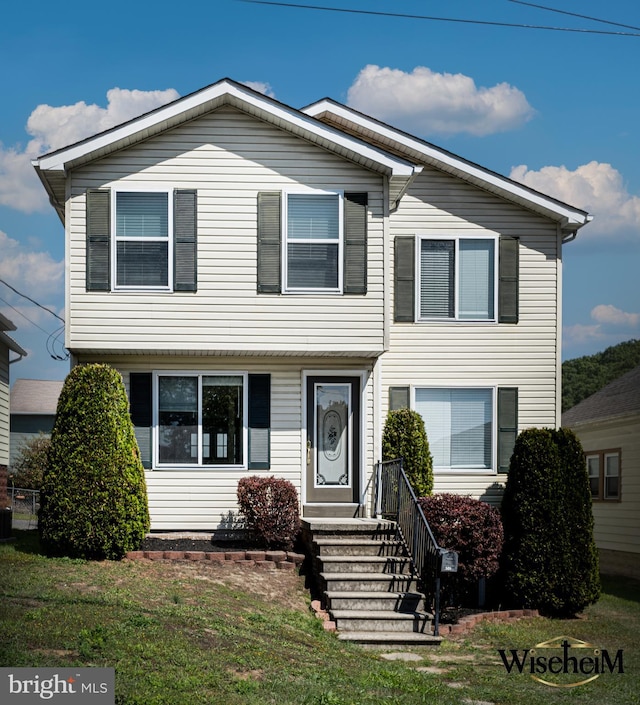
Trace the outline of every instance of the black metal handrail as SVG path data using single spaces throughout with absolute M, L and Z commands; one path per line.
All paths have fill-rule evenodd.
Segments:
M 434 616 L 434 635 L 439 635 L 440 610 L 440 578 L 442 550 L 435 539 L 427 520 L 404 471 L 402 458 L 379 462 L 376 469 L 375 506 L 376 517 L 395 520 L 399 532 L 409 552 L 413 570 L 426 597 L 431 598 Z

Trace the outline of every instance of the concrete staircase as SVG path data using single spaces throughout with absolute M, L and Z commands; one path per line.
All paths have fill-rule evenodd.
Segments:
M 440 643 L 441 638 L 433 635 L 431 614 L 424 610 L 424 595 L 419 592 L 403 542 L 395 539 L 396 531 L 394 522 L 365 519 L 311 519 L 303 521 L 307 546 L 313 560 L 313 572 L 326 608 L 336 625 L 339 639 L 370 644 L 399 644 L 432 645 Z

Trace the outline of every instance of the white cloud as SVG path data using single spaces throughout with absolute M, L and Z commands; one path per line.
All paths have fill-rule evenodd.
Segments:
M 0 251 L 3 255 L 0 259 L 0 277 L 23 293 L 37 300 L 45 299 L 39 302 L 47 305 L 47 299 L 62 296 L 63 292 L 64 270 L 64 262 L 54 260 L 49 253 L 40 251 L 30 251 L 16 240 L 11 238 L 5 233 L 0 230 Z M 16 306 L 16 301 L 23 305 L 25 300 L 19 298 L 3 285 L 0 285 L 0 295 Z
M 592 309 L 591 314 L 592 319 L 601 324 L 633 328 L 638 328 L 640 321 L 640 313 L 628 313 L 621 310 L 612 305 L 599 305 Z
M 407 130 L 421 135 L 436 134 L 445 135 L 464 133 L 482 136 L 517 128 L 532 118 L 535 112 L 521 91 L 505 82 L 489 88 L 476 86 L 473 79 L 462 74 L 436 73 L 425 67 L 416 67 L 410 74 L 398 69 L 369 65 L 361 70 L 348 92 L 348 103 L 351 107 Z
M 546 166 L 537 171 L 529 170 L 526 165 L 520 165 L 513 168 L 510 175 L 512 179 L 576 207 L 586 210 L 594 216 L 594 221 L 580 232 L 580 240 L 616 236 L 616 238 L 637 239 L 640 232 L 640 197 L 628 193 L 621 174 L 609 164 L 593 161 L 578 167 L 572 171 L 563 166 Z
M 107 92 L 107 107 L 103 108 L 95 104 L 87 104 L 82 101 L 72 105 L 60 106 L 39 105 L 31 114 L 27 122 L 26 131 L 32 138 L 23 150 L 13 147 L 5 148 L 0 143 L 0 205 L 9 206 L 28 213 L 49 208 L 46 195 L 30 163 L 31 159 L 49 151 L 72 144 L 86 137 L 110 128 L 178 98 L 178 94 L 174 89 L 147 91 L 113 88 Z
M 271 98 L 275 98 L 275 94 L 270 84 L 269 83 L 254 81 L 246 81 L 242 84 L 250 88 Z

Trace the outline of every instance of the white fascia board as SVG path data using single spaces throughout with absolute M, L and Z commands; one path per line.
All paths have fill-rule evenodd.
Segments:
M 187 96 L 94 137 L 33 160 L 32 165 L 42 171 L 66 171 L 66 165 L 77 160 L 90 159 L 92 153 L 104 150 L 124 140 L 135 141 L 135 136 L 139 134 L 145 137 L 161 131 L 161 125 L 191 111 L 196 115 L 202 111 L 202 106 L 211 101 L 228 96 L 256 110 L 335 145 L 340 150 L 345 150 L 375 164 L 380 171 L 395 176 L 413 176 L 415 166 L 408 161 L 394 156 L 368 144 L 364 141 L 347 135 L 308 116 L 240 85 L 225 79 L 202 90 Z
M 29 354 L 9 336 L 5 333 L 0 331 L 0 342 L 7 346 L 10 350 L 19 355 L 23 357 L 27 356 Z
M 563 230 L 576 230 L 592 220 L 592 216 L 580 209 L 576 208 L 519 184 L 505 177 L 476 165 L 403 132 L 329 99 L 324 99 L 301 109 L 300 111 L 313 117 L 327 113 L 357 125 L 367 131 L 375 133 L 383 138 L 394 142 L 398 145 L 423 154 L 427 162 L 435 166 L 439 165 L 447 171 L 462 176 L 466 175 L 487 185 L 487 189 L 493 192 L 501 192 L 518 200 L 530 203 L 532 207 L 556 214 Z

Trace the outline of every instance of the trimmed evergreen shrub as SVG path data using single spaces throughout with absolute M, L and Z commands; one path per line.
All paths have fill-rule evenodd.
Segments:
M 407 408 L 389 411 L 383 432 L 382 441 L 382 460 L 391 460 L 401 457 L 403 461 L 403 468 L 417 497 L 423 497 L 431 494 L 433 486 L 433 479 L 432 458 L 423 419 L 419 413 Z
M 564 617 L 574 615 L 599 598 L 599 585 L 597 557 L 593 535 L 593 522 L 587 473 L 583 454 L 578 439 L 565 429 L 558 431 L 546 429 L 527 429 L 518 436 L 515 444 L 507 483 L 502 502 L 502 514 L 505 537 L 505 543 L 502 561 L 505 595 L 518 607 L 535 608 L 548 615 Z
M 443 493 L 421 498 L 419 502 L 424 512 L 437 542 L 441 547 L 458 552 L 458 573 L 447 576 L 447 580 L 443 583 L 449 598 L 453 598 L 456 603 L 475 607 L 479 580 L 483 578 L 490 578 L 497 573 L 503 544 L 503 529 L 499 510 L 485 502 L 466 496 Z
M 75 367 L 67 377 L 59 398 L 56 419 L 52 433 L 48 464 L 43 478 L 38 526 L 42 545 L 48 554 L 91 559 L 120 559 L 129 551 L 139 547 L 150 526 L 144 473 L 129 413 L 129 405 L 122 378 L 118 372 L 107 365 L 92 364 Z
M 13 486 L 21 489 L 40 490 L 42 483 L 43 475 L 47 465 L 50 446 L 50 437 L 42 433 L 23 442 L 18 451 L 11 469 L 9 480 Z
M 260 542 L 269 548 L 279 548 L 290 550 L 293 546 L 301 527 L 299 513 L 297 492 L 292 483 L 286 480 L 273 477 L 252 476 L 243 478 L 238 483 L 237 496 L 241 514 L 245 517 L 248 527 Z

